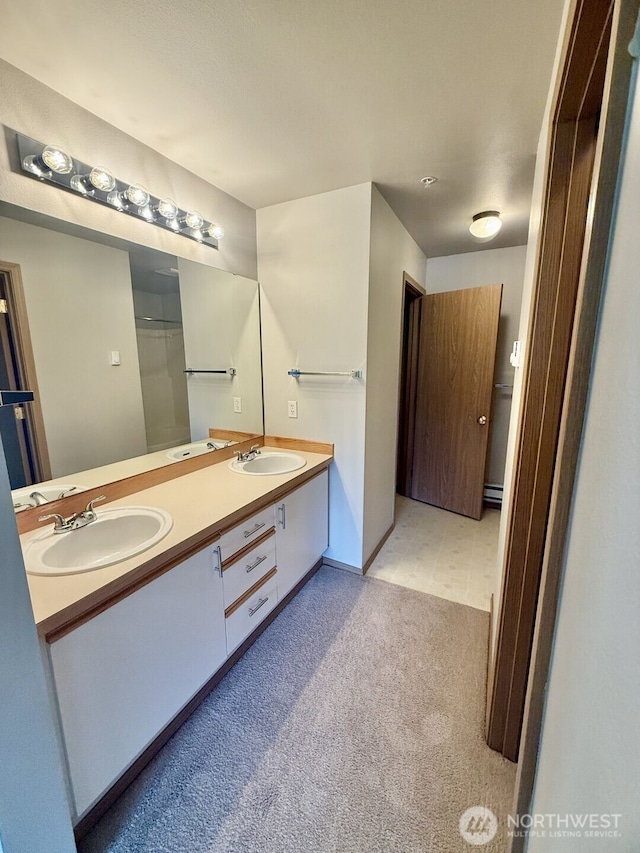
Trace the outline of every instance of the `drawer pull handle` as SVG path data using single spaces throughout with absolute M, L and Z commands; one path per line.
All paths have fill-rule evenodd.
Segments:
M 254 607 L 249 609 L 249 615 L 252 616 L 265 604 L 268 602 L 269 598 L 268 596 L 264 597 L 264 598 L 259 600 L 258 604 Z
M 263 555 L 258 557 L 255 562 L 246 566 L 246 573 L 249 573 L 255 569 L 260 564 L 267 559 L 267 555 Z
M 214 549 L 214 554 L 216 559 L 214 561 L 215 568 L 219 573 L 222 578 L 223 573 L 222 566 L 222 557 L 221 546 L 217 545 Z
M 256 523 L 252 530 L 244 531 L 244 538 L 248 538 L 256 532 L 262 528 L 267 524 L 263 522 L 261 523 Z

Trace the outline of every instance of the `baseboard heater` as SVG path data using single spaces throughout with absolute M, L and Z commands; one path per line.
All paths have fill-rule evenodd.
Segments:
M 503 490 L 503 485 L 497 484 L 485 484 L 484 487 L 483 497 L 484 501 L 487 505 L 494 506 L 500 508 L 502 504 Z

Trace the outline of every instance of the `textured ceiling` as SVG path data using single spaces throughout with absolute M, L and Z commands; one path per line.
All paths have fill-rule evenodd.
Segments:
M 467 230 L 472 214 L 487 208 L 503 212 L 504 230 L 487 248 L 525 243 L 534 161 L 561 17 L 562 0 L 494 0 L 482 3 L 465 0 L 239 0 L 227 4 L 213 0 L 58 0 L 26 0 L 22 3 L 0 0 L 0 55 L 14 65 L 251 206 L 256 208 L 370 180 L 374 181 L 428 257 L 477 250 Z M 430 173 L 440 179 L 432 189 L 423 190 L 419 178 Z

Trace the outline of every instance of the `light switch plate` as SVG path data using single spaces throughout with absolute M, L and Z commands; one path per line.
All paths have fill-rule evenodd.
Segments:
M 120 351 L 110 351 L 110 362 L 112 366 L 118 366 L 121 364 L 120 355 Z
M 241 413 L 242 411 L 242 398 L 240 397 L 234 397 L 233 400 L 233 409 L 234 413 Z
M 288 401 L 288 418 L 298 418 L 298 405 L 297 401 Z

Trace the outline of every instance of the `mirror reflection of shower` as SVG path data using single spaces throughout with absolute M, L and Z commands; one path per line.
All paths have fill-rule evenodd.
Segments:
M 136 332 L 147 446 L 148 452 L 160 451 L 190 441 L 190 429 L 184 343 L 177 259 L 166 256 L 168 264 L 158 269 L 154 258 L 137 257 L 132 254 L 130 258 Z

